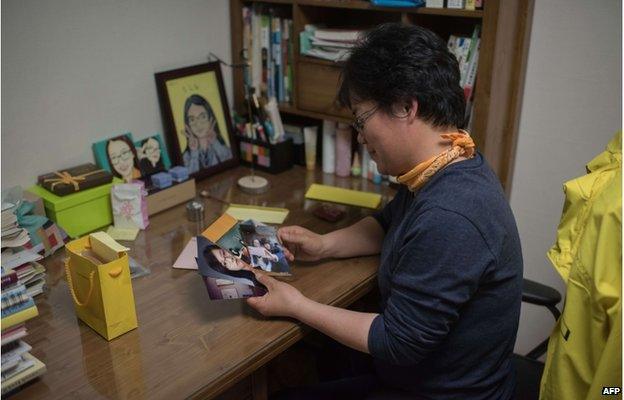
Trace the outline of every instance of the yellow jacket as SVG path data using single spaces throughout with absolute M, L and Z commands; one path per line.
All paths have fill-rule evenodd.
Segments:
M 622 252 L 621 221 L 622 214 L 621 187 L 621 132 L 619 132 L 608 145 L 606 150 L 587 165 L 588 174 L 565 183 L 564 188 L 566 198 L 555 245 L 548 252 L 548 257 L 567 285 L 567 290 L 564 310 L 550 337 L 545 368 L 541 383 L 540 400 L 555 400 L 621 398 L 622 395 L 602 397 L 604 387 L 622 387 L 621 338 L 621 268 Z

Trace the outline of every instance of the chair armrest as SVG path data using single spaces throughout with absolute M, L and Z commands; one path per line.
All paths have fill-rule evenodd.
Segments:
M 533 304 L 549 307 L 553 307 L 561 301 L 561 294 L 555 289 L 549 286 L 527 279 L 523 279 L 522 296 L 522 301 Z

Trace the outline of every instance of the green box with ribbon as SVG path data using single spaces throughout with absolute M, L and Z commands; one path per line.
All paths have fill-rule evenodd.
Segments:
M 62 196 L 58 196 L 51 192 L 40 186 L 36 185 L 28 189 L 28 191 L 42 198 L 47 216 L 54 221 L 66 231 L 71 238 L 76 238 L 93 231 L 112 224 L 113 220 L 110 195 L 112 185 L 118 183 L 123 183 L 120 179 L 114 178 L 112 182 L 93 188 L 79 191 L 73 194 Z

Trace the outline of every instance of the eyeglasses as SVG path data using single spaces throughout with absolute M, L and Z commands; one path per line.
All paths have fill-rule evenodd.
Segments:
M 124 150 L 118 155 L 114 155 L 110 156 L 110 157 L 112 164 L 116 165 L 120 163 L 122 161 L 127 161 L 132 158 L 133 158 L 133 153 L 129 150 Z
M 202 123 L 206 122 L 208 120 L 208 116 L 206 112 L 202 112 L 197 116 L 189 116 L 188 118 L 189 124 L 194 125 L 201 122 Z
M 147 146 L 146 148 L 145 146 L 144 153 L 147 154 L 159 154 L 160 152 L 160 147 L 152 146 Z
M 362 133 L 363 130 L 368 119 L 370 119 L 377 110 L 378 109 L 377 105 L 369 110 L 362 113 L 358 116 L 357 115 L 351 125 L 354 130 L 358 133 Z

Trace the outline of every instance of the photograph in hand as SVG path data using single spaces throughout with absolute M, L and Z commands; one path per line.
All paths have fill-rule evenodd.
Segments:
M 199 272 L 207 288 L 210 299 L 213 300 L 234 299 L 261 296 L 267 293 L 267 288 L 257 280 L 251 266 L 203 236 L 197 236 L 197 263 Z
M 202 235 L 210 239 L 229 252 L 254 268 L 258 268 L 271 275 L 284 276 L 291 275 L 290 268 L 282 245 L 278 238 L 276 228 L 251 219 L 240 222 L 228 214 L 224 214 L 204 231 Z

